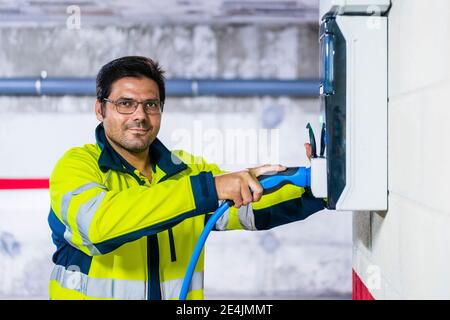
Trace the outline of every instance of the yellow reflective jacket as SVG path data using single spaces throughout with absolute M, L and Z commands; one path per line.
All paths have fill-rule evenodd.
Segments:
M 117 153 L 107 141 L 102 124 L 96 128 L 96 143 L 70 149 L 57 163 L 50 177 L 51 208 L 48 220 L 56 250 L 53 256 L 54 267 L 49 285 L 50 299 L 177 299 L 190 258 L 198 238 L 211 213 L 217 209 L 219 204 L 214 183 L 213 176 L 224 173 L 214 164 L 207 164 L 202 157 L 195 157 L 184 151 L 169 151 L 157 138 L 150 146 L 153 173 L 151 182 Z M 291 185 L 285 185 L 272 193 L 263 196 L 261 200 L 239 209 L 232 208 L 221 217 L 215 226 L 215 230 L 230 230 L 234 229 L 261 230 L 272 228 L 285 223 L 301 220 L 324 208 L 324 201 L 313 197 L 309 190 Z M 201 253 L 187 299 L 203 299 L 204 252 Z

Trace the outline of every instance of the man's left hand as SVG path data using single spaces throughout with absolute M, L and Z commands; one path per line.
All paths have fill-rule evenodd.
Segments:
M 265 164 L 254 168 L 250 168 L 248 169 L 250 173 L 256 177 L 266 174 L 275 174 L 278 172 L 283 171 L 287 169 L 287 167 L 279 164 L 273 165 L 269 164 Z

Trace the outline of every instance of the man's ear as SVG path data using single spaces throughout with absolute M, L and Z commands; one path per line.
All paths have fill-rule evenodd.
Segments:
M 96 118 L 101 122 L 103 122 L 104 116 L 101 104 L 101 103 L 97 98 L 95 105 L 95 110 Z

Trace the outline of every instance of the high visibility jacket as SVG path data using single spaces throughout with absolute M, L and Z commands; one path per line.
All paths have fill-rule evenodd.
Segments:
M 210 164 L 200 157 L 195 157 L 184 151 L 170 151 L 157 139 L 149 146 L 153 173 L 151 182 L 116 152 L 107 141 L 102 124 L 96 128 L 96 143 L 70 149 L 57 163 L 50 177 L 51 208 L 48 220 L 56 250 L 53 256 L 54 267 L 49 285 L 50 299 L 177 299 L 190 258 L 199 236 L 211 214 L 218 208 L 219 203 L 216 192 L 213 176 L 224 173 L 214 164 Z M 324 201 L 313 197 L 309 190 L 291 185 L 286 185 L 274 192 L 263 196 L 260 201 L 242 207 L 229 209 L 214 226 L 216 230 L 244 229 L 249 230 L 263 230 L 294 221 L 301 220 L 324 208 Z M 202 252 L 191 283 L 187 299 L 203 299 L 204 252 Z

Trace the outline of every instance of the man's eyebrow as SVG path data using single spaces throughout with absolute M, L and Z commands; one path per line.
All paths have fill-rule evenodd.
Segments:
M 138 100 L 130 97 L 125 96 L 121 96 L 117 99 L 120 100 L 118 99 L 129 100 Z M 146 98 L 141 101 L 158 100 L 160 99 L 157 97 L 154 97 L 150 98 Z
M 124 96 L 120 96 L 120 97 L 116 99 L 119 100 L 121 99 L 124 100 L 135 100 L 135 99 L 130 97 Z

